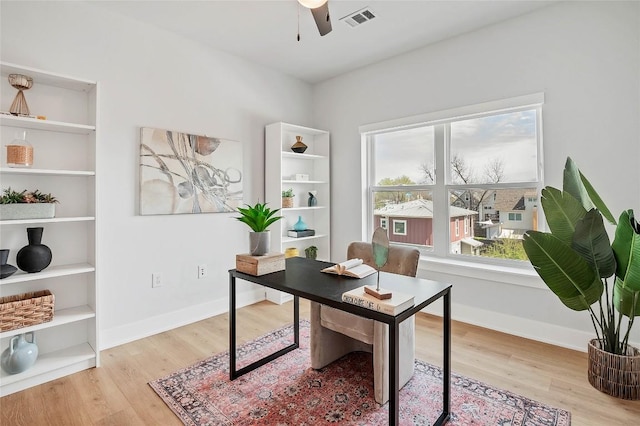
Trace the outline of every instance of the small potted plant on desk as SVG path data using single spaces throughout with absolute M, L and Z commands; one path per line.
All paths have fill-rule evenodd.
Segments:
M 270 245 L 270 232 L 267 228 L 272 224 L 282 218 L 282 216 L 275 216 L 280 209 L 272 210 L 266 206 L 266 203 L 258 203 L 253 206 L 247 204 L 245 208 L 238 207 L 238 212 L 242 215 L 236 219 L 248 225 L 253 231 L 249 233 L 250 239 L 250 253 L 254 256 L 261 256 L 268 253 Z
M 0 198 L 0 220 L 33 219 L 38 219 L 51 218 L 55 217 L 55 204 L 59 202 L 55 197 L 50 194 L 46 194 L 36 190 L 29 192 L 25 190 L 18 192 L 7 187 Z
M 291 187 L 290 189 L 282 191 L 282 208 L 292 208 L 293 206 L 293 199 L 294 195 L 293 190 Z

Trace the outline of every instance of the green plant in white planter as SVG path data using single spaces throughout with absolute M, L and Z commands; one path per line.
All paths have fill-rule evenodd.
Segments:
M 588 310 L 597 336 L 589 345 L 589 382 L 597 388 L 611 395 L 627 399 L 640 399 L 640 356 L 637 349 L 629 346 L 629 336 L 636 316 L 640 316 L 640 226 L 634 217 L 633 210 L 624 210 L 617 222 L 598 194 L 573 161 L 568 157 L 564 170 L 563 191 L 547 186 L 542 191 L 541 203 L 551 232 L 528 231 L 524 237 L 523 245 L 531 263 L 546 284 L 568 308 L 578 311 Z M 611 245 L 604 225 L 603 216 L 616 227 L 614 240 Z M 595 358 L 609 360 L 597 365 L 593 365 Z M 618 374 L 610 373 L 619 366 Z
M 253 232 L 250 232 L 250 255 L 260 256 L 268 253 L 270 244 L 270 232 L 267 228 L 275 222 L 283 218 L 280 216 L 275 216 L 280 209 L 271 209 L 266 206 L 266 203 L 258 203 L 253 206 L 246 204 L 247 208 L 238 207 L 238 211 L 242 216 L 234 218 L 249 226 Z
M 36 190 L 29 192 L 26 189 L 20 192 L 15 191 L 10 188 L 6 188 L 0 198 L 0 219 L 4 220 L 25 219 L 34 219 L 51 218 L 55 217 L 55 205 L 59 201 L 49 193 L 46 194 Z

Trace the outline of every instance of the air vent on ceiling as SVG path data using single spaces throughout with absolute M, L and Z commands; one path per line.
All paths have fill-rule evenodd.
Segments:
M 368 7 L 364 8 L 343 17 L 340 20 L 346 23 L 351 27 L 355 27 L 367 22 L 375 18 L 376 14 Z

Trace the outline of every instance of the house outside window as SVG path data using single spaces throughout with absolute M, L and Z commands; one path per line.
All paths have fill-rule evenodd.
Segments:
M 469 261 L 502 262 L 506 259 L 527 260 L 521 245 L 522 234 L 530 229 L 536 229 L 538 223 L 537 197 L 542 188 L 541 113 L 544 95 L 536 94 L 370 125 L 361 127 L 368 202 L 364 216 L 371 231 L 382 216 L 392 219 L 391 243 L 416 246 L 424 254 L 434 253 L 440 257 L 468 256 Z M 490 249 L 498 245 L 509 245 L 507 252 Z M 460 232 L 459 220 L 464 222 L 464 233 Z M 402 221 L 406 224 L 395 226 Z
M 380 227 L 386 230 L 388 229 L 388 219 L 384 218 L 381 218 L 380 221 Z

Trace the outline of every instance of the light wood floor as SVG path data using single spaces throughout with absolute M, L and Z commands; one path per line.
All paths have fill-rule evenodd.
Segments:
M 0 422 L 2 426 L 25 425 L 181 425 L 179 421 L 146 383 L 151 380 L 161 377 L 215 353 L 228 349 L 228 315 L 224 314 L 193 324 L 101 352 L 102 366 L 47 383 L 0 399 Z M 612 398 L 593 389 L 586 379 L 586 354 L 556 347 L 460 323 L 454 322 L 452 326 L 452 367 L 455 372 L 572 412 L 572 425 L 619 426 L 640 426 L 640 401 L 632 402 Z M 264 302 L 239 310 L 238 343 L 250 340 L 291 321 L 291 303 L 280 306 Z M 420 313 L 417 318 L 417 358 L 441 366 L 441 324 L 439 318 Z M 308 303 L 301 301 L 301 316 L 308 317 Z

